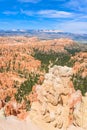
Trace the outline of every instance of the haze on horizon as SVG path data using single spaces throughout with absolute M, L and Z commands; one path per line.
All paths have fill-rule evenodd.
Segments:
M 4 30 L 13 29 L 52 29 L 61 30 L 66 32 L 81 33 L 87 33 L 87 0 L 81 1 L 83 0 L 14 0 L 16 1 L 8 0 L 0 0 L 0 29 L 6 29 Z

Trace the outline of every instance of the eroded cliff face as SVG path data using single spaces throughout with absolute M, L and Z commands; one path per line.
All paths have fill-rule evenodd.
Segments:
M 71 77 L 73 73 L 73 69 L 65 66 L 54 66 L 54 67 L 49 69 L 49 73 L 46 74 L 45 77 L 44 81 L 42 85 L 38 85 L 34 86 L 32 95 L 35 100 L 31 101 L 31 109 L 29 113 L 25 113 L 27 112 L 22 110 L 21 115 L 19 113 L 20 119 L 22 119 L 26 118 L 28 114 L 29 114 L 29 118 L 37 120 L 42 122 L 48 125 L 49 126 L 47 130 L 52 126 L 55 130 L 60 129 L 64 130 L 69 129 L 69 130 L 73 129 L 72 125 L 74 125 L 76 129 L 76 130 L 80 130 L 79 128 L 83 128 L 81 130 L 87 130 L 87 92 L 83 98 L 80 90 L 75 91 L 73 84 L 71 80 Z M 5 111 L 8 106 L 0 110 L 0 117 L 3 118 L 5 117 Z M 0 102 L 0 108 L 2 108 L 3 102 Z M 17 108 L 15 103 L 16 102 L 11 102 L 13 103 L 15 108 Z M 15 112 L 12 110 L 14 110 L 12 106 L 11 108 L 11 112 Z M 14 115 L 13 113 L 12 115 Z M 39 126 L 39 123 L 38 124 Z
M 84 77 L 82 78 L 87 77 L 87 52 L 82 52 L 78 53 L 74 56 L 70 58 L 75 61 L 75 63 L 73 67 L 73 70 L 74 74 L 79 73 L 77 72 L 81 71 L 81 76 Z
M 49 123 L 53 126 L 53 127 L 61 129 L 63 128 L 64 130 L 68 128 L 71 124 L 76 123 L 78 126 L 80 126 L 76 122 L 77 116 L 75 120 L 75 114 L 76 109 L 79 109 L 78 104 L 81 104 L 82 102 L 82 96 L 80 91 L 75 91 L 75 90 L 71 81 L 72 80 L 70 80 L 73 73 L 71 68 L 64 66 L 65 67 L 59 66 L 55 66 L 48 71 L 50 72 L 46 74 L 44 82 L 42 86 L 37 86 L 36 89 L 38 96 L 38 102 L 36 102 L 32 103 L 31 111 L 32 113 L 36 113 L 36 116 L 40 119 L 44 121 L 42 122 Z
M 77 126 L 81 127 L 85 130 L 87 130 L 87 94 L 83 97 L 82 98 L 82 102 L 81 102 L 78 104 L 77 105 L 74 110 L 74 114 L 73 112 L 74 118 L 74 122 L 73 122 L 75 126 Z

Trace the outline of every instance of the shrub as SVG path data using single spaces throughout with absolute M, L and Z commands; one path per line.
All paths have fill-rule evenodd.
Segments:
M 47 52 L 47 53 L 43 51 L 39 51 L 38 49 L 34 49 L 34 55 L 33 56 L 37 59 L 41 61 L 41 69 L 46 71 L 47 72 L 48 72 L 49 66 L 50 64 L 52 68 L 53 65 L 59 65 L 64 66 L 65 65 L 70 66 L 70 65 L 69 61 L 71 56 L 69 55 L 71 54 L 66 53 L 62 53 L 51 51 Z
M 11 98 L 12 97 L 8 96 L 5 98 L 5 102 L 9 102 Z
M 16 100 L 19 102 L 22 102 L 20 101 L 25 100 L 27 95 L 32 91 L 32 87 L 37 83 L 39 79 L 39 75 L 37 74 L 33 74 L 32 72 L 29 76 L 29 79 L 28 79 L 22 83 L 20 87 L 18 89 L 16 94 L 15 95 Z
M 87 91 L 87 76 L 83 78 L 81 75 L 81 71 L 79 71 L 79 72 L 73 75 L 72 78 L 72 79 L 74 86 L 74 87 L 77 91 L 78 89 L 81 90 L 83 96 Z

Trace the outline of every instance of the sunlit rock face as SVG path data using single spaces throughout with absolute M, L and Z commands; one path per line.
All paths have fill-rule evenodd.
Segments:
M 73 73 L 71 68 L 64 66 L 65 67 L 59 66 L 55 66 L 52 68 L 50 68 L 49 73 L 46 74 L 44 82 L 42 86 L 37 86 L 36 91 L 37 89 L 38 98 L 38 102 L 33 103 L 31 108 L 31 112 L 36 112 L 37 114 L 35 115 L 42 119 L 44 121 L 42 122 L 49 123 L 55 127 L 59 128 L 60 130 L 61 128 L 66 129 L 69 125 L 73 124 L 74 118 L 73 114 L 74 110 L 74 108 L 76 105 L 81 103 L 82 96 L 80 91 L 75 91 L 72 83 L 71 80 L 70 80 Z
M 31 103 L 31 109 L 29 113 L 29 117 L 36 120 L 37 119 L 44 123 L 48 124 L 53 127 L 56 128 L 64 130 L 68 129 L 71 130 L 71 129 L 74 130 L 74 125 L 76 130 L 80 130 L 81 127 L 81 130 L 87 130 L 87 92 L 83 98 L 80 90 L 75 90 L 72 82 L 71 79 L 73 73 L 73 69 L 65 66 L 55 66 L 52 68 L 50 68 L 48 73 L 46 75 L 45 73 L 44 81 L 42 85 L 35 85 L 32 90 L 33 94 L 29 96 Z M 12 100 L 5 105 L 3 101 L 4 100 L 0 100 L 0 108 L 4 107 L 0 111 L 0 118 L 2 118 L 6 116 L 14 115 L 18 117 L 20 119 L 26 119 L 26 118 L 28 114 L 24 109 L 25 104 L 22 101 L 22 104 L 18 104 L 15 100 Z
M 82 52 L 78 53 L 74 56 L 70 58 L 75 61 L 75 63 L 73 67 L 73 71 L 74 73 L 78 73 L 80 70 L 81 74 L 81 75 L 83 78 L 87 76 L 87 52 Z
M 77 126 L 84 128 L 84 130 L 87 130 L 87 95 L 86 93 L 84 97 L 82 97 L 82 101 L 79 105 L 78 103 L 77 106 L 76 106 L 73 114 L 74 116 L 74 125 Z

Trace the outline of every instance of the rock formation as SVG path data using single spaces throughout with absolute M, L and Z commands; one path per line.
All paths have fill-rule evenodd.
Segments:
M 38 113 L 35 115 L 42 120 L 43 120 L 43 122 L 52 124 L 55 128 L 56 127 L 60 129 L 63 128 L 65 130 L 70 125 L 73 123 L 74 119 L 73 113 L 76 105 L 81 103 L 82 96 L 80 91 L 75 91 L 72 82 L 70 80 L 72 73 L 73 73 L 71 68 L 65 66 L 63 67 L 59 66 L 55 66 L 48 71 L 50 72 L 46 74 L 44 82 L 42 86 L 37 86 L 36 90 L 37 90 L 38 97 L 38 102 L 36 102 L 32 103 L 31 112 L 34 113 L 32 112 Z
M 31 110 L 29 113 L 29 118 L 42 121 L 43 123 L 48 124 L 53 128 L 56 130 L 56 129 L 69 130 L 75 129 L 78 130 L 87 130 L 87 92 L 83 98 L 80 90 L 75 91 L 73 84 L 71 80 L 71 77 L 73 73 L 73 69 L 65 66 L 57 66 L 55 65 L 54 67 L 49 69 L 49 73 L 46 74 L 45 77 L 44 81 L 42 85 L 37 85 L 33 87 L 33 91 L 32 95 L 29 96 L 33 98 L 33 102 L 31 99 Z M 0 117 L 3 118 L 7 111 L 8 112 L 8 116 L 10 115 L 9 112 L 13 112 L 12 113 L 16 112 L 17 117 L 21 119 L 22 119 L 26 118 L 27 114 L 25 110 L 20 109 L 20 112 L 18 111 L 21 106 L 15 102 L 9 102 L 10 104 L 11 105 L 7 104 L 4 108 L 3 110 L 2 105 L 4 105 L 5 104 L 1 101 L 0 102 L 0 107 L 2 108 L 0 111 Z M 8 106 L 11 106 L 11 109 L 8 108 Z M 17 111 L 16 109 L 17 107 Z M 12 115 L 14 115 L 13 113 Z M 10 110 L 12 111 L 9 111 Z
M 87 52 L 80 52 L 78 53 L 74 56 L 70 58 L 75 61 L 73 68 L 73 71 L 75 74 L 79 72 L 77 71 L 81 71 L 81 74 L 83 78 L 87 76 Z
M 83 98 L 82 96 L 82 101 L 79 105 L 78 103 L 76 107 L 75 107 L 73 115 L 74 115 L 74 125 L 84 128 L 84 130 L 87 130 L 87 93 Z
M 44 123 L 48 125 L 53 126 L 52 128 L 57 129 L 61 129 L 63 128 L 65 130 L 70 128 L 74 129 L 73 125 L 73 123 L 76 128 L 81 127 L 85 129 L 83 130 L 87 130 L 87 93 L 84 98 L 79 90 L 75 91 L 72 81 L 70 80 L 73 73 L 77 74 L 80 70 L 83 78 L 87 76 L 87 52 L 82 53 L 82 52 L 78 53 L 70 59 L 74 62 L 74 64 L 73 68 L 69 68 L 65 66 L 64 67 L 60 66 L 55 66 L 52 68 L 49 67 L 53 65 L 51 60 L 49 61 L 50 65 L 47 67 L 50 68 L 49 73 L 46 74 L 44 80 L 44 72 L 40 72 L 42 68 L 40 67 L 42 66 L 41 61 L 37 60 L 37 58 L 33 57 L 35 52 L 33 52 L 38 50 L 38 51 L 46 53 L 53 52 L 61 54 L 67 54 L 71 55 L 72 54 L 67 51 L 72 51 L 72 47 L 77 44 L 72 40 L 64 38 L 59 39 L 47 40 L 41 40 L 34 37 L 33 38 L 25 37 L 13 36 L 15 37 L 0 37 L 0 116 L 1 120 L 6 117 L 6 119 L 13 115 L 21 119 L 25 120 L 28 114 L 29 113 L 29 118 L 31 118 L 31 115 L 34 114 L 34 118 L 39 119 Z M 32 86 L 32 90 L 26 97 L 27 101 L 30 101 L 27 103 L 30 103 L 31 107 L 31 111 L 26 113 L 26 107 L 27 105 L 30 111 L 30 107 L 23 101 L 20 103 L 16 101 L 15 96 L 16 93 L 21 84 L 28 79 L 31 72 L 36 74 L 40 74 L 40 78 L 37 83 L 43 85 L 38 85 Z M 14 129 L 9 126 L 11 130 L 13 130 Z M 51 130 L 49 127 L 47 130 Z M 58 58 L 55 60 L 58 61 Z M 0 126 L 0 130 L 2 130 L 1 128 Z

